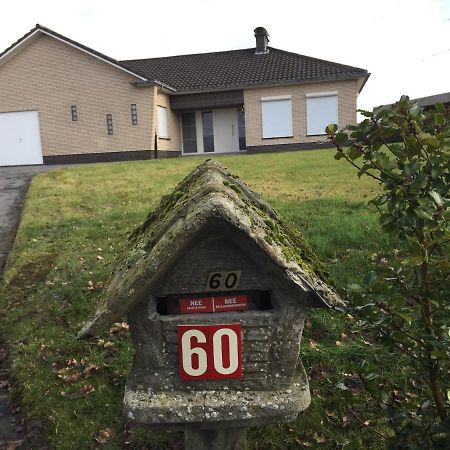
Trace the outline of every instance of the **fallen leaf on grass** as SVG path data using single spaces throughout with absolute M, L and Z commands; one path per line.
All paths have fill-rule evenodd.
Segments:
M 368 341 L 363 338 L 362 337 L 362 341 L 365 345 L 370 346 L 372 347 L 373 345 L 372 343 Z
M 314 397 L 318 399 L 323 399 L 324 397 L 320 394 L 320 390 L 316 388 L 312 388 L 311 391 Z
M 109 427 L 107 428 L 99 431 L 96 437 L 95 436 L 95 441 L 100 444 L 105 444 L 112 438 L 116 435 L 116 431 L 113 428 Z
M 85 289 L 88 291 L 94 291 L 94 290 L 103 288 L 104 285 L 102 281 L 98 281 L 94 283 L 92 280 L 89 280 L 87 284 Z
M 78 381 L 81 377 L 81 373 L 79 372 L 74 372 L 70 372 L 65 374 L 58 375 L 65 381 L 67 382 L 71 382 Z
M 61 392 L 61 396 L 68 398 L 80 398 L 85 396 L 95 391 L 95 389 L 92 385 L 86 384 L 78 391 L 72 392 Z
M 314 438 L 317 444 L 322 444 L 326 442 L 326 437 L 325 439 L 324 435 L 320 434 L 316 434 L 315 433 Z
M 123 322 L 119 323 L 114 323 L 114 326 L 110 328 L 109 333 L 110 334 L 116 334 L 124 331 L 128 331 L 129 330 L 129 326 L 127 322 Z
M 15 441 L 0 441 L 0 450 L 14 450 L 18 449 L 21 445 L 23 441 L 22 440 L 19 440 Z
M 95 372 L 99 370 L 99 366 L 92 364 L 86 364 L 83 358 L 79 364 L 76 359 L 72 359 L 68 361 L 68 366 L 58 370 L 56 365 L 53 369 L 54 374 L 55 373 L 66 382 L 72 382 L 80 380 L 81 378 L 85 379 L 91 376 Z
M 347 416 L 343 416 L 342 420 L 343 428 L 345 428 L 349 426 L 350 422 L 350 418 Z

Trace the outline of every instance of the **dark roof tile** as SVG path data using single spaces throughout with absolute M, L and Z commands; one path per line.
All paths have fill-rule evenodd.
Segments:
M 120 61 L 122 65 L 138 73 L 143 74 L 149 79 L 159 79 L 183 92 L 210 89 L 221 89 L 270 84 L 289 83 L 320 80 L 353 78 L 370 75 L 363 69 L 288 52 L 270 47 L 268 54 L 255 54 L 254 48 L 238 50 L 145 59 Z

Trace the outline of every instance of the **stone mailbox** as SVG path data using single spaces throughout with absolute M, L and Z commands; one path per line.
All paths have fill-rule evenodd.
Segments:
M 320 263 L 299 234 L 242 182 L 215 161 L 207 161 L 187 176 L 130 237 L 128 247 L 112 275 L 100 308 L 80 333 L 80 337 L 97 335 L 127 314 L 135 350 L 133 365 L 129 373 L 124 399 L 125 416 L 133 422 L 159 428 L 185 430 L 186 448 L 209 449 L 245 448 L 245 427 L 293 420 L 310 402 L 309 384 L 298 355 L 306 308 L 311 307 L 340 307 L 342 302 L 326 282 L 327 278 Z

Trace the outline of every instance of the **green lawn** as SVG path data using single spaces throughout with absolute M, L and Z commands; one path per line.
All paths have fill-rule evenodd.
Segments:
M 121 416 L 122 397 L 132 350 L 125 324 L 114 328 L 100 339 L 83 342 L 75 340 L 76 334 L 95 306 L 108 275 L 110 265 L 120 251 L 129 233 L 188 172 L 201 162 L 200 157 L 80 166 L 41 174 L 34 178 L 27 199 L 21 224 L 0 295 L 1 320 L 0 331 L 11 347 L 11 363 L 26 415 L 42 421 L 50 447 L 59 449 L 122 448 L 170 449 L 181 436 L 174 434 L 146 434 L 141 430 L 128 431 Z M 379 229 L 376 214 L 367 207 L 367 202 L 377 191 L 377 185 L 368 179 L 359 180 L 347 164 L 333 160 L 333 151 L 317 151 L 219 158 L 221 162 L 238 175 L 301 231 L 324 262 L 340 290 L 369 270 L 373 253 L 381 255 L 394 245 Z M 342 400 L 336 385 L 345 378 L 353 377 L 352 362 L 361 358 L 370 359 L 370 347 L 351 334 L 352 317 L 321 310 L 309 314 L 302 347 L 302 360 L 311 379 L 312 405 L 294 423 L 250 431 L 251 449 L 323 448 L 370 449 L 384 448 L 383 440 L 361 422 L 386 433 L 390 432 L 383 421 L 357 387 L 352 393 L 360 399 L 357 409 L 350 410 Z M 386 354 L 386 371 L 396 373 L 396 361 Z

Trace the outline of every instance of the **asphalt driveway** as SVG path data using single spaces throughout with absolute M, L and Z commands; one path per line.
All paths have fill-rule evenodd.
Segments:
M 20 167 L 0 167 L 0 279 L 2 278 L 9 250 L 12 246 L 20 220 L 21 212 L 27 191 L 33 176 L 38 173 L 56 169 L 62 166 L 22 166 Z M 40 438 L 34 431 L 27 426 L 26 430 L 21 424 L 20 417 L 12 414 L 8 405 L 9 375 L 9 369 L 7 363 L 7 349 L 0 340 L 0 449 L 44 448 L 40 443 Z M 30 438 L 33 442 L 32 448 L 29 446 Z
M 49 166 L 22 166 L 20 167 L 0 167 L 0 279 L 3 272 L 9 250 L 12 245 L 19 222 L 22 208 L 26 193 L 32 177 L 37 173 L 49 170 Z

